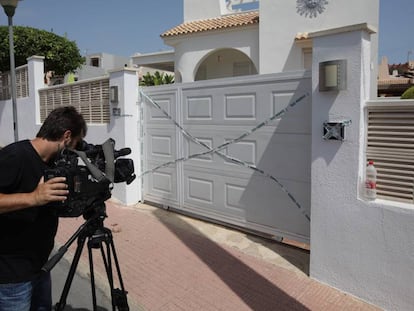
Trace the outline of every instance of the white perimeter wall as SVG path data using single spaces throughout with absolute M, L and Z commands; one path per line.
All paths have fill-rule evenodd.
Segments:
M 365 128 L 366 124 L 364 110 L 370 83 L 370 34 L 362 29 L 328 35 L 319 33 L 313 39 L 312 118 L 311 229 L 311 252 L 310 273 L 311 277 L 344 291 L 350 293 L 387 310 L 413 310 L 414 302 L 414 210 L 412 204 L 402 204 L 378 200 L 371 202 L 365 201 L 360 190 L 362 177 L 364 173 Z M 319 92 L 319 63 L 330 59 L 347 59 L 348 85 L 347 90 L 338 92 Z M 322 123 L 328 120 L 351 120 L 352 124 L 345 128 L 345 142 L 322 140 Z
M 110 104 L 111 108 L 119 108 L 121 112 L 119 116 L 111 115 L 111 119 L 109 124 L 88 124 L 88 132 L 85 139 L 88 143 L 97 144 L 102 144 L 109 138 L 113 138 L 116 142 L 115 148 L 118 149 L 128 147 L 132 149 L 132 153 L 126 157 L 133 159 L 135 167 L 135 172 L 139 175 L 141 162 L 140 161 L 139 122 L 140 116 L 138 102 L 138 94 L 137 90 L 138 82 L 138 77 L 135 69 L 127 68 L 124 68 L 110 73 L 110 86 L 118 86 L 119 94 L 119 102 L 114 104 Z M 26 139 L 31 139 L 35 137 L 41 125 L 40 120 L 39 99 L 38 90 L 44 87 L 43 78 L 44 73 L 43 66 L 43 57 L 34 56 L 28 59 L 29 97 L 17 99 L 17 107 L 19 140 Z M 0 146 L 4 146 L 14 141 L 12 101 L 9 100 L 5 101 L 0 101 Z M 136 204 L 141 198 L 141 180 L 137 179 L 128 186 L 124 183 L 116 183 L 112 193 L 113 197 L 121 201 L 126 204 Z

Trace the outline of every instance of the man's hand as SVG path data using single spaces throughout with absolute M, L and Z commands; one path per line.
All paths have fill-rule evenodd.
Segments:
M 48 203 L 53 202 L 63 201 L 67 199 L 67 194 L 69 193 L 67 184 L 65 183 L 66 179 L 65 177 L 56 177 L 44 182 L 44 178 L 42 177 L 39 182 L 38 185 L 34 191 L 30 193 L 18 193 L 6 194 L 0 193 L 0 214 L 14 211 L 31 207 L 44 205 Z
M 43 177 L 42 177 L 37 187 L 33 193 L 34 201 L 34 205 L 38 206 L 46 204 L 51 202 L 64 201 L 67 199 L 67 194 L 69 193 L 67 184 L 65 183 L 66 179 L 65 177 L 55 177 L 45 182 Z

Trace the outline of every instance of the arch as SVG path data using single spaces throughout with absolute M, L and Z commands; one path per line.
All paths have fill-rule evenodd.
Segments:
M 224 78 L 247 75 L 257 74 L 257 69 L 250 57 L 244 53 L 236 49 L 230 48 L 222 49 L 215 50 L 206 55 L 199 63 L 194 74 L 194 81 L 205 80 L 220 78 Z
M 182 76 L 181 71 L 180 71 L 176 69 L 174 73 L 174 83 L 181 83 L 182 81 Z

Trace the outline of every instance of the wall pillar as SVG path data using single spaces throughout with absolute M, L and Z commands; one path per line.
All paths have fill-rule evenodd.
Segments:
M 110 71 L 110 87 L 117 87 L 118 91 L 118 102 L 110 102 L 111 118 L 109 134 L 116 142 L 115 149 L 127 148 L 131 148 L 132 153 L 125 158 L 131 158 L 134 162 L 135 171 L 138 176 L 141 169 L 141 153 L 139 140 L 140 134 L 140 114 L 138 102 L 138 75 L 136 69 L 124 68 L 122 70 Z M 129 185 L 125 185 L 125 183 L 115 184 L 113 195 L 125 204 L 134 204 L 141 200 L 141 180 L 136 179 Z
M 40 103 L 39 94 L 38 90 L 45 87 L 44 80 L 44 61 L 45 57 L 41 56 L 32 56 L 27 59 L 28 67 L 29 94 L 31 101 L 29 110 L 34 112 L 30 115 L 31 117 L 35 116 L 35 120 L 31 120 L 30 124 L 34 123 L 40 124 Z M 25 107 L 25 114 L 27 114 L 27 107 Z
M 371 55 L 370 35 L 375 31 L 365 24 L 353 25 L 310 34 L 313 44 L 312 89 L 312 155 L 311 178 L 311 247 L 310 276 L 322 282 L 376 304 L 375 295 L 382 295 L 376 290 L 384 275 L 380 264 L 376 267 L 376 261 L 380 259 L 377 255 L 383 251 L 383 245 L 370 238 L 379 225 L 375 209 L 360 197 L 359 190 L 365 163 L 363 154 L 365 126 L 363 110 L 365 102 L 370 97 Z M 320 77 L 319 72 L 319 63 L 333 60 L 347 60 L 346 90 L 319 92 Z M 323 125 L 324 121 L 346 121 L 344 141 L 323 139 Z

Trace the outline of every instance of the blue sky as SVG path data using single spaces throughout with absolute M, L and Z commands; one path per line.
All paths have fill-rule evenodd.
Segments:
M 68 39 L 76 42 L 82 54 L 103 52 L 126 56 L 131 56 L 137 52 L 144 53 L 166 50 L 171 50 L 172 48 L 164 45 L 159 35 L 170 28 L 181 23 L 183 19 L 183 0 L 50 0 L 25 0 L 19 2 L 14 19 L 14 25 L 29 26 L 54 32 L 59 35 L 67 35 Z M 414 59 L 414 29 L 413 25 L 414 7 L 414 0 L 380 0 L 380 15 L 379 58 L 386 55 L 391 63 L 407 62 L 408 51 L 413 51 L 409 58 Z M 5 14 L 0 14 L 0 25 L 7 25 Z

